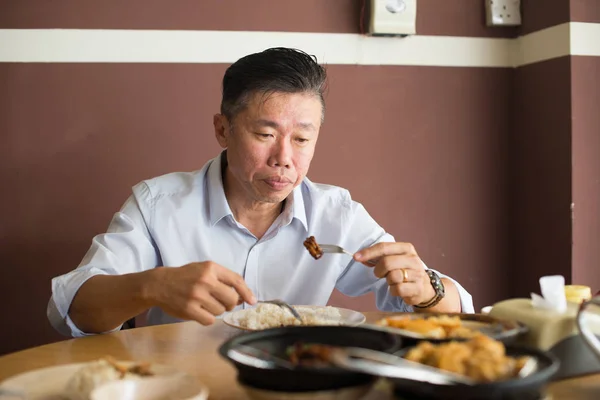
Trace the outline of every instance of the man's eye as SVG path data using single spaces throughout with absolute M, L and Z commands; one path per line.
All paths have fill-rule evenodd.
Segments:
M 309 139 L 303 138 L 297 138 L 296 141 L 300 143 L 305 143 L 309 141 Z
M 262 138 L 268 138 L 272 136 L 271 134 L 260 133 L 256 133 L 256 135 Z

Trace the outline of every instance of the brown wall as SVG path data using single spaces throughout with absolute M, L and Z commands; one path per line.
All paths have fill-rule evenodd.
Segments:
M 507 281 L 503 270 L 509 261 L 506 252 L 507 223 L 506 173 L 507 141 L 512 73 L 511 69 L 404 67 L 363 67 L 335 66 L 330 68 L 332 79 L 327 120 L 313 167 L 313 177 L 321 181 L 336 183 L 351 189 L 354 197 L 363 202 L 374 217 L 399 240 L 413 242 L 426 263 L 454 276 L 472 293 L 477 307 L 491 303 L 507 295 Z M 372 302 L 341 300 L 335 295 L 332 303 L 352 306 L 359 309 L 373 309 Z M 338 151 L 340 140 L 348 141 Z
M 573 201 L 574 205 L 573 238 L 573 255 L 572 262 L 574 282 L 593 286 L 595 293 L 600 289 L 600 110 L 600 57 L 583 57 L 577 56 L 571 58 L 572 94 L 572 140 L 573 164 Z M 595 9 L 600 12 L 600 6 Z
M 594 293 L 600 290 L 600 269 L 597 265 L 600 258 L 600 156 L 600 57 L 567 56 L 520 67 L 515 70 L 514 111 L 514 127 L 511 131 L 510 148 L 511 211 L 510 242 L 512 250 L 512 296 L 528 296 L 531 291 L 539 291 L 539 276 L 559 273 L 566 277 L 566 282 L 591 286 Z M 552 7 L 546 7 L 544 0 L 525 0 L 523 4 L 524 25 L 519 29 L 521 33 L 534 31 L 570 21 L 600 23 L 600 2 L 595 0 L 555 0 Z
M 50 2 L 40 2 L 36 0 L 18 0 L 1 5 L 0 27 L 5 29 L 42 28 L 117 29 L 148 29 L 270 31 L 307 32 L 359 33 L 362 0 L 252 0 L 179 0 L 176 7 L 163 0 L 109 0 L 101 2 L 90 2 L 83 6 L 79 0 L 54 0 Z M 517 30 L 512 27 L 497 27 L 491 30 L 484 25 L 484 1 L 462 0 L 443 1 L 435 0 L 418 0 L 417 31 L 421 35 L 469 36 L 482 37 L 513 37 Z
M 568 22 L 588 22 L 595 23 L 600 22 L 600 1 L 596 0 L 521 0 L 522 24 L 517 30 L 519 35 L 523 35 Z
M 542 275 L 563 274 L 567 281 L 571 281 L 571 216 L 570 212 L 571 196 L 571 84 L 570 57 L 566 56 L 521 67 L 515 70 L 514 91 L 514 127 L 511 131 L 510 153 L 511 203 L 511 213 L 510 242 L 513 259 L 510 271 L 513 296 L 528 297 L 530 291 L 540 292 L 538 280 Z

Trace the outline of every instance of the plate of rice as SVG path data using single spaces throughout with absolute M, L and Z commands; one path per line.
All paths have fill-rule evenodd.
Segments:
M 289 310 L 280 307 L 272 304 L 262 303 L 255 307 L 236 311 L 226 314 L 223 319 L 224 323 L 236 328 L 251 331 L 255 331 L 277 327 L 292 326 L 356 326 L 365 322 L 366 318 L 362 313 L 352 310 L 328 306 L 310 306 L 298 305 L 294 307 L 302 317 L 303 321 L 301 322 L 294 317 Z

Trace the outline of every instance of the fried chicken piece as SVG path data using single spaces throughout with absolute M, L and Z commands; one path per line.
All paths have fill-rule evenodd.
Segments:
M 128 367 L 124 365 L 119 363 L 111 356 L 105 356 L 103 359 L 111 365 L 120 375 L 122 380 L 128 373 L 144 377 L 151 376 L 155 375 L 151 371 L 151 364 L 147 362 L 139 363 L 134 364 Z
M 457 328 L 461 326 L 462 324 L 461 318 L 457 316 L 441 315 L 439 316 L 433 316 L 428 318 L 428 320 L 432 321 L 445 328 Z
M 458 326 L 460 327 L 452 328 L 448 329 L 446 333 L 447 338 L 464 339 L 472 338 L 478 335 L 479 334 L 478 332 L 466 327 Z
M 483 351 L 484 353 L 489 354 L 493 358 L 498 360 L 505 357 L 505 348 L 503 343 L 483 334 L 480 333 L 475 336 L 468 342 L 475 352 Z
M 317 260 L 321 258 L 324 253 L 323 252 L 323 251 L 318 244 L 314 236 L 310 236 L 304 241 L 304 245 L 311 255 L 311 256 Z
M 405 358 L 409 360 L 469 377 L 480 382 L 491 382 L 509 379 L 516 376 L 527 360 L 525 356 L 517 359 L 507 356 L 504 344 L 480 333 L 467 342 L 451 342 L 435 345 L 429 342 L 422 342 L 408 352 Z
M 483 352 L 474 353 L 472 357 L 466 360 L 466 375 L 480 382 L 492 382 L 507 379 L 514 376 L 515 364 L 515 360 L 507 357 L 503 357 L 499 359 L 490 356 L 490 354 Z
M 446 337 L 446 333 L 443 327 L 440 326 L 435 322 L 428 319 L 413 319 L 407 318 L 405 319 L 389 319 L 387 322 L 388 326 L 396 328 L 402 329 L 421 334 L 426 337 L 430 338 L 441 339 Z
M 419 344 L 408 351 L 405 357 L 407 360 L 424 364 L 427 364 L 427 360 L 431 357 L 431 355 L 435 350 L 434 345 L 430 342 L 420 342 Z
M 434 367 L 444 370 L 464 375 L 466 372 L 466 362 L 472 354 L 472 352 L 470 348 L 461 343 L 451 342 L 442 346 L 434 353 L 436 357 Z

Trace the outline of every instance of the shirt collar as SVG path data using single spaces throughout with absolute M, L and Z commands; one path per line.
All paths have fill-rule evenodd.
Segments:
M 225 195 L 222 176 L 222 172 L 226 158 L 226 149 L 210 163 L 207 174 L 208 180 L 209 215 L 211 226 L 213 226 L 226 216 L 233 215 Z M 287 197 L 283 212 L 286 224 L 290 222 L 294 218 L 301 222 L 307 232 L 308 231 L 304 197 L 302 191 L 303 182 L 291 192 L 291 196 Z
M 305 205 L 302 190 L 303 182 L 298 187 L 294 188 L 290 196 L 288 196 L 283 212 L 284 216 L 284 224 L 289 224 L 294 218 L 298 220 L 304 227 L 307 232 L 308 232 L 306 213 Z
M 209 215 L 211 226 L 213 226 L 223 218 L 229 215 L 233 215 L 226 198 L 224 190 L 222 175 L 222 169 L 225 162 L 226 152 L 223 151 L 210 163 L 207 176 L 208 178 Z

